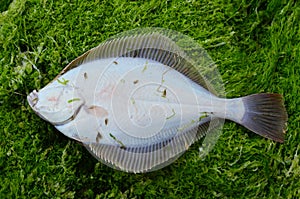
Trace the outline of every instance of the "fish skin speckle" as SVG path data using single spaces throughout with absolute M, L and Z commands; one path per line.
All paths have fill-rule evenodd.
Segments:
M 96 138 L 96 142 L 99 143 L 100 139 L 102 139 L 102 136 L 99 131 Z
M 164 89 L 162 95 L 163 98 L 166 98 L 166 93 L 167 95 L 166 89 Z
M 87 79 L 88 77 L 86 71 L 84 74 L 84 78 Z

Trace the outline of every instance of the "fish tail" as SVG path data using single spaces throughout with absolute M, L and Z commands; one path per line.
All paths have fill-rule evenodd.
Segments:
M 247 96 L 242 98 L 244 103 L 245 113 L 241 121 L 241 124 L 250 130 L 262 136 L 278 142 L 283 143 L 286 126 L 288 117 L 284 106 L 283 101 L 282 95 L 277 94 L 260 93 L 262 94 L 256 94 Z
M 250 130 L 262 136 L 278 142 L 283 143 L 286 126 L 288 117 L 283 103 L 283 99 L 282 95 L 278 94 L 271 94 L 263 93 L 261 94 L 255 94 L 244 97 L 242 99 L 244 103 L 245 113 L 241 121 L 241 124 Z

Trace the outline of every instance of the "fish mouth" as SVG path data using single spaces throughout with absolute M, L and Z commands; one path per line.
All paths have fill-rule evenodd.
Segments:
M 29 104 L 32 108 L 32 109 L 36 110 L 34 108 L 38 101 L 38 92 L 35 90 L 34 90 L 27 96 L 27 100 Z

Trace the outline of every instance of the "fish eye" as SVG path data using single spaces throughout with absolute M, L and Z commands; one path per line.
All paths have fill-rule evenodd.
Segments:
M 57 122 L 52 122 L 53 125 L 58 126 L 66 124 L 74 120 L 81 109 L 82 105 L 77 109 L 76 110 L 73 115 L 72 115 L 67 119 L 63 121 Z

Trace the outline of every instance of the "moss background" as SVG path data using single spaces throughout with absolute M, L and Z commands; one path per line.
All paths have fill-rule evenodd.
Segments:
M 299 106 L 300 102 L 299 88 L 300 82 L 300 5 L 298 1 L 273 0 L 269 1 L 261 0 L 207 0 L 199 1 L 189 0 L 159 1 L 155 0 L 143 1 L 108 0 L 101 1 L 75 0 L 18 0 L 10 1 L 0 0 L 0 80 L 0 198 L 273 198 L 300 198 L 299 132 L 300 114 Z M 26 95 L 34 89 L 39 89 L 48 83 L 70 61 L 111 36 L 123 31 L 138 27 L 161 27 L 176 30 L 193 38 L 205 48 L 218 65 L 225 85 L 228 98 L 263 92 L 272 92 L 284 94 L 285 104 L 289 115 L 288 128 L 284 144 L 278 144 L 260 137 L 232 122 L 226 122 L 224 132 L 212 152 L 203 161 L 199 156 L 197 143 L 172 165 L 155 172 L 135 175 L 114 170 L 98 162 L 80 145 L 64 136 L 32 112 L 26 100 Z

